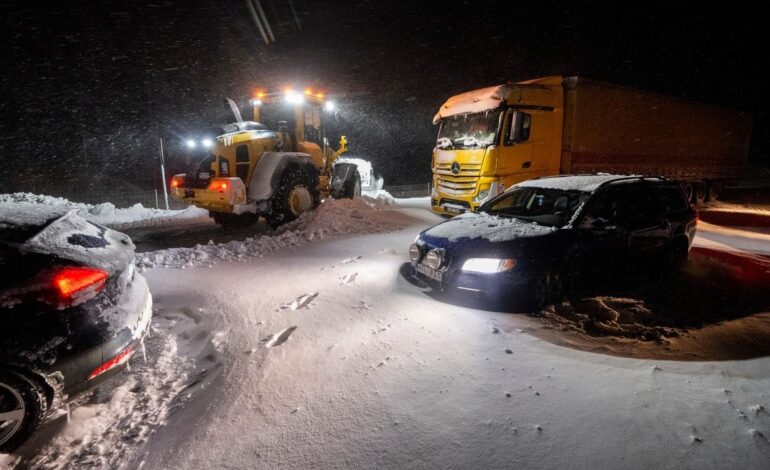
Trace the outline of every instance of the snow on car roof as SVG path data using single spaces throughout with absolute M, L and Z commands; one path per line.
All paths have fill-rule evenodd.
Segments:
M 441 107 L 439 111 L 433 118 L 433 123 L 437 124 L 440 119 L 450 116 L 472 113 L 476 113 L 497 108 L 501 103 L 507 99 L 512 89 L 512 85 L 503 84 L 466 92 L 449 98 Z
M 591 192 L 595 191 L 599 186 L 607 182 L 618 179 L 626 178 L 630 175 L 616 175 L 602 174 L 600 175 L 579 175 L 557 176 L 528 180 L 517 184 L 513 187 L 530 187 Z

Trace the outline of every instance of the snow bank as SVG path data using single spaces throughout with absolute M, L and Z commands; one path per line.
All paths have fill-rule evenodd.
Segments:
M 351 200 L 347 199 L 336 200 L 328 199 L 322 202 L 318 209 L 304 214 L 298 219 L 280 228 L 277 233 L 219 244 L 210 241 L 207 245 L 197 245 L 191 248 L 174 248 L 147 253 L 138 254 L 136 260 L 137 266 L 143 269 L 158 267 L 176 267 L 180 268 L 207 265 L 220 261 L 242 261 L 290 246 L 301 246 L 311 241 L 349 234 L 364 234 L 384 232 L 400 229 L 404 226 L 404 217 L 387 208 L 393 204 L 392 198 L 373 199 L 365 197 Z
M 199 217 L 207 215 L 207 211 L 202 209 L 191 206 L 183 210 L 167 210 L 147 208 L 138 203 L 128 208 L 116 208 L 110 201 L 96 205 L 72 202 L 64 198 L 28 193 L 14 193 L 12 194 L 0 194 L 0 226 L 6 225 L 38 225 L 54 217 L 61 216 L 72 210 L 77 210 L 79 215 L 90 221 L 115 228 L 124 228 L 143 225 L 150 221 L 169 218 L 182 219 Z

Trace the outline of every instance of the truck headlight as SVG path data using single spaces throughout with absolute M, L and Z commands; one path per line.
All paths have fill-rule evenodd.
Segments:
M 510 270 L 516 266 L 516 260 L 512 258 L 508 259 L 486 258 L 472 258 L 465 261 L 462 267 L 462 271 L 482 273 L 496 273 Z
M 425 264 L 429 267 L 436 270 L 440 268 L 443 260 L 443 253 L 440 251 L 435 249 L 428 252 L 425 257 Z
M 478 195 L 473 198 L 473 203 L 478 203 L 483 201 L 489 196 L 490 190 L 491 189 L 483 189 L 478 192 Z

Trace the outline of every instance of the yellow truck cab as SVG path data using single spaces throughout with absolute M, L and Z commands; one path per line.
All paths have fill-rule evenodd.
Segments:
M 577 77 L 553 76 L 479 89 L 451 97 L 443 104 L 433 120 L 438 126 L 438 136 L 432 157 L 433 186 L 431 201 L 433 210 L 441 214 L 452 215 L 475 210 L 485 201 L 513 185 L 532 178 L 569 173 L 587 174 L 601 172 L 616 174 L 657 175 L 678 181 L 691 201 L 716 199 L 726 180 L 739 177 L 747 161 L 752 118 L 740 112 L 687 101 L 641 90 Z
M 452 215 L 475 209 L 484 201 L 516 183 L 536 177 L 559 173 L 560 136 L 561 128 L 554 116 L 563 112 L 562 94 L 554 90 L 561 90 L 562 77 L 550 77 L 545 79 L 489 87 L 457 95 L 446 101 L 435 116 L 433 122 L 439 125 L 438 137 L 432 160 L 433 175 L 432 208 L 439 213 Z

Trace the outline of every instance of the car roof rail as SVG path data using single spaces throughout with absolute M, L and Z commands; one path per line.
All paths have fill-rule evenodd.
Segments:
M 644 181 L 646 180 L 663 182 L 672 181 L 662 176 L 636 175 L 632 176 L 625 176 L 612 179 L 604 182 L 597 186 L 597 189 L 616 183 L 634 180 Z

